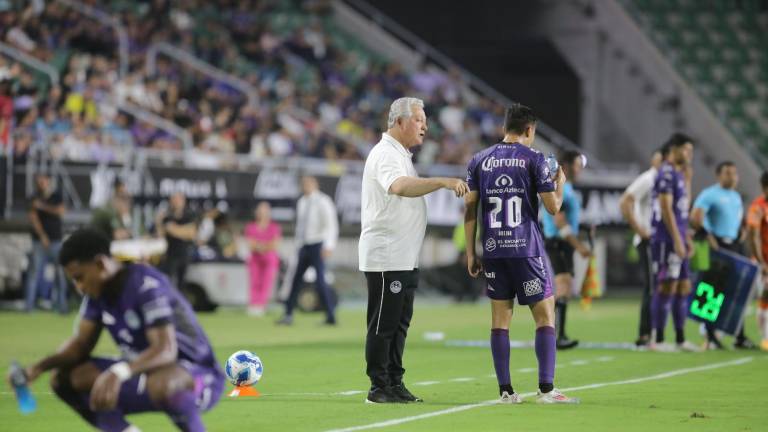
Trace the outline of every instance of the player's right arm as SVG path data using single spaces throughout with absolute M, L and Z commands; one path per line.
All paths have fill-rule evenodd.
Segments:
M 567 180 L 561 166 L 554 180 L 556 185 L 554 191 L 548 192 L 539 192 L 539 195 L 546 210 L 552 215 L 558 214 L 563 203 L 563 186 Z
M 473 277 L 477 277 L 482 270 L 482 265 L 476 253 L 475 244 L 477 225 L 477 212 L 479 197 L 479 193 L 475 190 L 468 192 L 465 196 L 465 212 L 464 221 L 467 259 L 467 266 L 469 274 Z
M 681 234 L 678 229 L 676 219 L 673 208 L 673 197 L 672 193 L 666 192 L 660 194 L 658 199 L 660 204 L 662 220 L 674 242 L 674 250 L 677 255 L 682 258 L 686 257 L 686 252 L 685 243 Z
M 102 328 L 101 324 L 86 318 L 82 317 L 79 322 L 76 334 L 69 339 L 61 346 L 57 352 L 44 358 L 26 369 L 26 373 L 30 382 L 37 378 L 40 374 L 49 370 L 73 366 L 81 362 L 89 356 L 98 341 Z
M 763 255 L 760 231 L 761 229 L 762 221 L 765 216 L 763 209 L 758 204 L 754 204 L 748 209 L 747 221 L 747 225 L 749 244 L 752 249 L 754 255 L 762 269 L 766 269 L 768 266 Z

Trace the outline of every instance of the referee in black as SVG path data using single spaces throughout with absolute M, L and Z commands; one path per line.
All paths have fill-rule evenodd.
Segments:
M 418 282 L 418 259 L 425 233 L 427 219 L 425 195 L 441 188 L 451 189 L 459 198 L 469 191 L 467 184 L 460 179 L 446 178 L 419 178 L 413 164 L 410 149 L 422 143 L 427 127 L 423 100 L 405 97 L 395 100 L 391 106 L 388 118 L 388 129 L 367 157 L 362 180 L 361 233 L 359 245 L 359 268 L 366 276 L 368 291 L 366 351 L 367 374 L 371 381 L 371 388 L 366 399 L 367 403 L 402 403 L 423 401 L 408 390 L 403 383 L 404 368 L 402 364 L 405 342 L 413 311 L 414 297 Z

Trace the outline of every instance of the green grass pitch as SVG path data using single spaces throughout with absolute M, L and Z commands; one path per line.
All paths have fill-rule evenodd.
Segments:
M 277 316 L 250 319 L 240 309 L 199 316 L 222 364 L 230 353 L 244 348 L 260 355 L 266 371 L 257 387 L 264 395 L 256 399 L 223 397 L 217 406 L 203 417 L 210 431 L 327 431 L 388 422 L 375 430 L 410 431 L 553 431 L 768 431 L 765 391 L 768 386 L 768 355 L 760 352 L 654 353 L 623 350 L 579 349 L 558 353 L 557 387 L 566 389 L 594 384 L 615 383 L 570 392 L 582 398 L 581 406 L 539 406 L 529 396 L 523 405 L 472 405 L 496 398 L 497 390 L 489 348 L 479 347 L 457 347 L 424 339 L 425 332 L 442 331 L 447 340 L 488 340 L 491 309 L 485 300 L 473 305 L 432 305 L 418 299 L 405 355 L 406 382 L 413 392 L 427 400 L 422 404 L 387 406 L 363 404 L 364 393 L 344 394 L 367 389 L 364 362 L 364 306 L 341 309 L 338 328 L 321 327 L 319 315 L 299 315 L 293 328 L 277 327 L 272 323 Z M 1 313 L 0 318 L 0 365 L 6 367 L 13 358 L 26 364 L 51 351 L 72 331 L 73 315 Z M 85 423 L 49 392 L 46 373 L 32 387 L 38 401 L 37 413 L 22 417 L 7 384 L 0 393 L 0 431 L 89 431 Z M 574 303 L 569 311 L 569 333 L 586 341 L 627 342 L 635 337 L 637 308 L 634 302 L 604 299 L 585 312 Z M 533 349 L 512 349 L 511 366 L 514 388 L 521 393 L 535 392 L 537 384 L 536 361 Z M 514 340 L 532 340 L 533 325 L 528 308 L 517 307 L 510 334 Z M 145 431 L 173 430 L 171 423 L 162 414 L 139 414 L 128 418 Z M 96 353 L 113 355 L 117 352 L 108 334 L 103 334 Z M 696 324 L 689 321 L 687 331 L 692 341 L 701 341 Z M 756 340 L 754 315 L 747 318 L 748 334 Z

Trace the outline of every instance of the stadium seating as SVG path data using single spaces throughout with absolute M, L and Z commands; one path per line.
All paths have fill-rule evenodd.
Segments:
M 384 126 L 389 101 L 397 97 L 414 94 L 425 100 L 430 121 L 429 137 L 416 159 L 422 163 L 463 164 L 483 141 L 496 140 L 503 108 L 493 100 L 471 93 L 458 75 L 428 66 L 409 72 L 364 46 L 336 26 L 328 3 L 320 1 L 283 2 L 276 1 L 143 3 L 117 0 L 106 2 L 87 2 L 118 17 L 128 30 L 130 45 L 130 74 L 117 77 L 116 39 L 112 31 L 54 1 L 40 10 L 21 5 L 11 12 L 10 26 L 0 30 L 1 40 L 57 67 L 62 77 L 61 91 L 53 97 L 44 78 L 28 91 L 34 94 L 33 111 L 17 114 L 17 134 L 26 134 L 69 159 L 112 161 L 133 148 L 180 149 L 184 146 L 178 137 L 115 107 L 127 101 L 186 130 L 191 135 L 195 153 L 249 154 L 252 158 L 299 156 L 361 160 Z M 183 50 L 210 65 L 242 79 L 259 91 L 259 102 L 253 107 L 229 84 L 194 71 L 187 65 L 159 55 L 156 73 L 150 75 L 145 71 L 146 52 L 151 45 L 161 41 Z M 27 72 L 14 76 L 16 90 Z M 35 42 L 34 49 L 23 45 L 25 39 Z M 45 30 L 39 26 L 43 20 L 49 24 Z M 48 111 L 51 123 L 43 121 Z
M 768 155 L 768 49 L 768 11 L 760 0 L 730 1 L 663 0 L 624 0 L 623 3 L 686 80 L 693 86 L 713 112 L 733 134 L 739 142 L 749 150 Z

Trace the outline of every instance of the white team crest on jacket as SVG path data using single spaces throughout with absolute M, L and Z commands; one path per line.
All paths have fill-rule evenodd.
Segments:
M 398 294 L 402 289 L 402 283 L 399 281 L 393 281 L 390 285 L 389 290 L 394 294 Z

